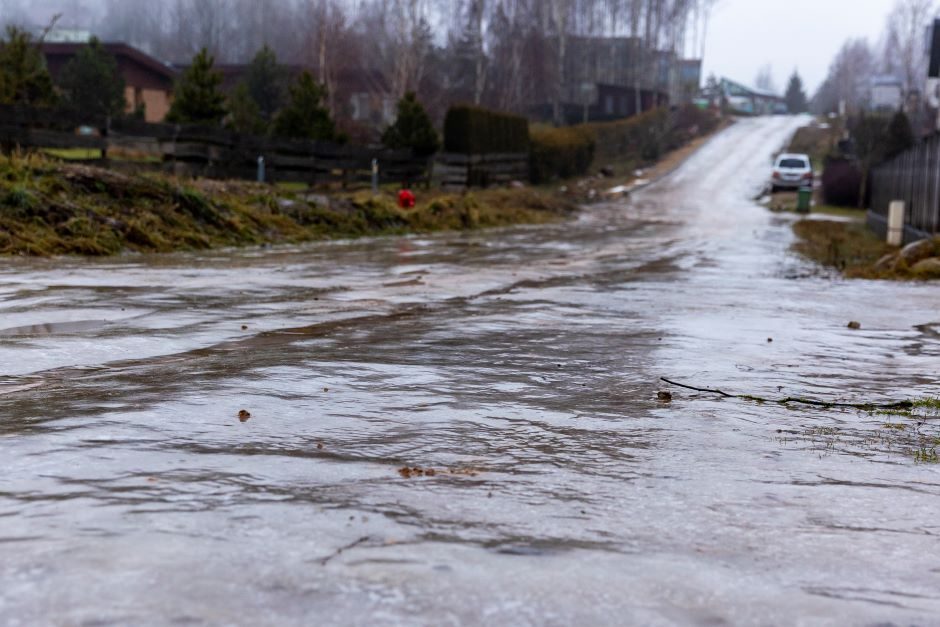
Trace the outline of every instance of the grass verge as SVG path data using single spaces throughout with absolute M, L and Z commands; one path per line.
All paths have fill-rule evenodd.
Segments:
M 839 270 L 848 278 L 878 279 L 887 280 L 926 280 L 940 278 L 935 276 L 918 272 L 902 261 L 886 265 L 877 263 L 887 255 L 897 252 L 897 248 L 888 245 L 876 236 L 860 221 L 834 221 L 813 219 L 796 222 L 792 228 L 799 239 L 792 247 L 796 252 L 824 266 Z
M 847 277 L 858 278 L 896 278 L 888 276 L 881 276 L 873 269 L 878 260 L 893 250 L 868 230 L 864 223 L 821 220 L 813 220 L 796 221 L 793 228 L 799 239 L 793 247 L 796 252 L 824 266 L 841 270 Z
M 536 224 L 561 220 L 575 212 L 577 207 L 557 197 L 530 189 L 481 191 L 467 194 L 426 193 L 422 195 L 415 209 L 401 210 L 391 192 L 338 195 L 330 198 L 328 207 L 316 204 L 324 197 L 311 197 L 292 189 L 280 189 L 254 183 L 180 179 L 158 174 L 128 174 L 80 165 L 57 163 L 38 155 L 0 157 L 0 254 L 45 256 L 66 254 L 83 255 L 113 255 L 124 251 L 161 252 L 383 235 L 451 230 L 459 231 L 516 224 Z

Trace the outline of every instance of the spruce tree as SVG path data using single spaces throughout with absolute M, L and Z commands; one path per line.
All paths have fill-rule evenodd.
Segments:
M 328 141 L 334 141 L 341 139 L 337 134 L 335 126 L 329 112 L 323 103 L 327 94 L 325 88 L 314 80 L 309 71 L 304 71 L 294 84 L 290 86 L 288 101 L 284 108 L 278 113 L 274 120 L 273 133 L 279 137 Z
M 440 139 L 427 112 L 418 100 L 415 93 L 409 91 L 398 104 L 397 118 L 394 124 L 387 129 L 383 135 L 382 142 L 385 146 L 395 149 L 411 149 L 417 156 L 429 156 L 437 152 L 440 147 Z
M 785 96 L 785 101 L 790 113 L 795 114 L 805 113 L 808 109 L 808 100 L 804 90 L 802 80 L 795 70 L 789 81 Z
M 266 133 L 268 125 L 262 117 L 260 109 L 250 93 L 247 84 L 243 82 L 238 85 L 228 99 L 228 108 L 229 112 L 228 127 L 237 132 L 241 133 L 259 135 Z
M 916 141 L 912 126 L 908 117 L 903 111 L 898 111 L 892 118 L 887 128 L 885 140 L 885 158 L 891 158 L 912 147 Z
M 116 59 L 106 51 L 97 38 L 92 38 L 88 46 L 84 47 L 64 68 L 60 77 L 59 86 L 63 91 L 66 106 L 72 111 L 78 114 L 92 116 L 118 116 L 126 113 L 125 82 L 119 73 Z
M 261 116 L 266 122 L 270 122 L 279 109 L 283 106 L 285 98 L 285 73 L 283 69 L 278 63 L 275 52 L 266 44 L 256 55 L 248 67 L 245 82 L 249 95 L 257 105 Z
M 44 58 L 39 49 L 35 46 L 29 33 L 12 26 L 8 26 L 6 40 L 0 40 L 0 104 L 21 104 L 33 106 L 51 106 L 56 104 L 58 99 Z
M 218 125 L 226 114 L 225 97 L 221 90 L 222 78 L 221 74 L 214 70 L 214 58 L 203 48 L 194 58 L 192 64 L 183 74 L 176 86 L 173 102 L 166 120 L 172 123 Z

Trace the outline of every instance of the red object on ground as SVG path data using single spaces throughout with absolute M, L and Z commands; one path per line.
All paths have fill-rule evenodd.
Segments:
M 413 192 L 407 189 L 403 189 L 399 192 L 398 199 L 400 208 L 414 208 L 416 203 L 416 198 Z

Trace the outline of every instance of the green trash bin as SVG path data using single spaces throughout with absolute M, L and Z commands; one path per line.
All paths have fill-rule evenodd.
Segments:
M 798 200 L 797 211 L 801 213 L 809 213 L 811 209 L 811 205 L 813 192 L 813 189 L 809 187 L 801 187 L 798 191 Z

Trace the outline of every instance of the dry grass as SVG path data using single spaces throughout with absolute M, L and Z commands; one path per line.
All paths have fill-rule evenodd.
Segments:
M 93 167 L 56 163 L 37 156 L 0 158 L 0 253 L 44 256 L 61 254 L 110 255 L 125 251 L 160 252 L 275 243 L 293 243 L 313 240 L 448 230 L 465 230 L 525 223 L 541 223 L 563 219 L 576 209 L 570 204 L 551 195 L 531 190 L 491 190 L 470 194 L 420 194 L 418 207 L 408 210 L 398 209 L 393 192 L 332 196 L 329 207 L 321 207 L 303 193 L 244 182 L 195 181 L 154 174 L 123 174 Z
M 901 262 L 891 268 L 883 269 L 876 268 L 876 263 L 885 255 L 896 252 L 897 248 L 889 246 L 867 229 L 864 223 L 857 221 L 852 222 L 817 220 L 803 220 L 794 224 L 794 231 L 800 239 L 793 247 L 796 252 L 825 266 L 838 269 L 848 278 L 856 278 L 894 280 L 926 280 L 934 277 L 920 275 L 912 271 L 905 263 Z

